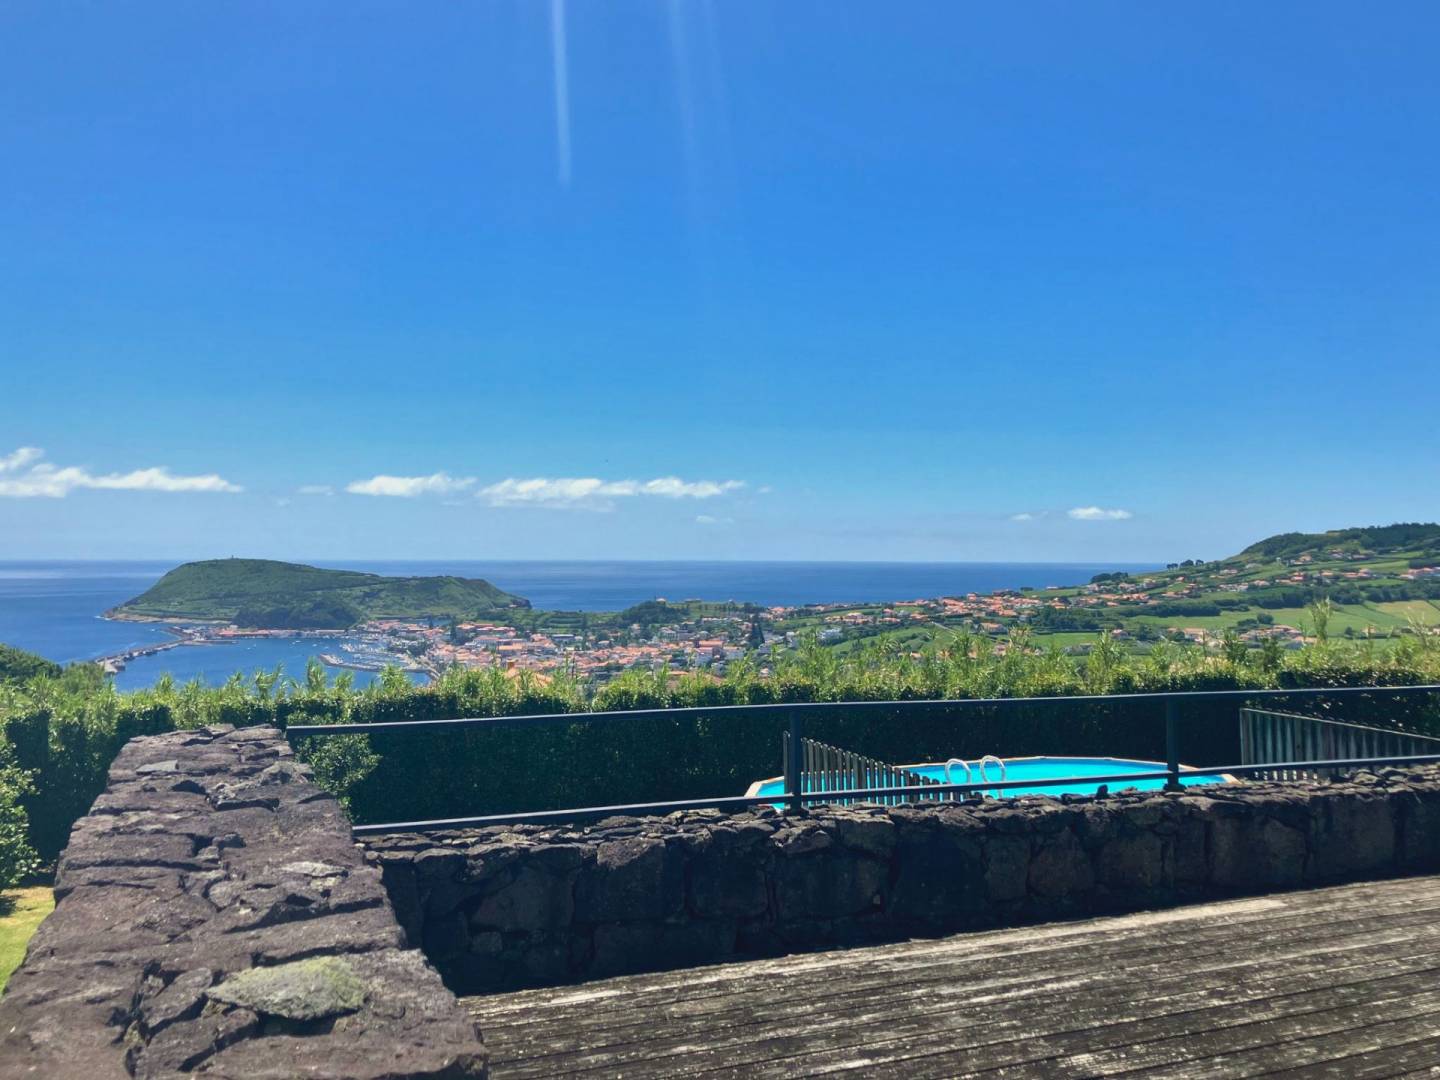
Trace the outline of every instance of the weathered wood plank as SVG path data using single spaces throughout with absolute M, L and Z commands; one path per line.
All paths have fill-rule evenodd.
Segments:
M 1227 1001 L 1239 1003 L 1261 1000 L 1284 989 L 1321 988 L 1342 980 L 1342 969 L 1358 980 L 1440 968 L 1440 934 L 1432 934 L 1431 951 L 1422 957 L 1392 957 L 1396 951 L 1413 951 L 1409 942 L 1383 952 L 1361 945 L 1344 969 L 1328 960 L 1302 975 L 1269 972 L 1270 978 L 1237 978 L 1232 972 L 1199 987 L 1188 987 L 1183 975 L 1170 982 L 1170 995 L 1135 994 L 1135 987 L 1121 985 L 1086 993 L 1078 1003 L 1069 990 L 1008 1000 L 968 1001 L 962 985 L 939 1001 L 871 1001 L 852 1014 L 830 1012 L 810 1018 L 793 1015 L 787 1024 L 760 1017 L 749 1030 L 708 1033 L 702 1029 L 654 1042 L 591 1047 L 589 1053 L 556 1054 L 540 1043 L 528 1042 L 523 1069 L 542 1073 L 563 1063 L 567 1071 L 684 1056 L 687 1073 L 715 1067 L 754 1072 L 769 1062 L 811 1052 L 810 1064 L 820 1068 L 822 1058 L 852 1059 L 858 1046 L 866 1048 L 873 1067 L 888 1059 L 904 1060 L 912 1055 L 919 1036 L 929 1034 L 924 1049 L 1003 1043 L 1007 1037 L 1029 1041 L 1041 1031 L 1062 1031 L 1174 1013 Z M 497 1040 L 493 1045 L 497 1061 L 509 1058 L 511 1047 Z
M 1397 1076 L 1402 1070 L 1422 1071 L 1433 1080 L 1440 1068 L 1440 1011 L 1367 1025 L 1362 1014 L 1357 1024 L 1321 1037 L 1311 1035 L 1250 1050 L 1223 1054 L 1164 1070 L 1144 1070 L 1144 1076 L 1191 1078 L 1231 1078 L 1237 1076 L 1282 1075 L 1288 1078 L 1311 1080 L 1330 1077 L 1357 1080 Z
M 1391 995 L 1434 986 L 1440 981 L 1440 958 L 1430 957 L 1428 967 L 1382 980 L 1369 980 L 1318 989 L 1302 995 L 1280 995 L 1272 982 L 1258 997 L 1240 989 L 1218 996 L 1223 1003 L 1169 1011 L 1142 1000 L 1123 1010 L 1100 1008 L 1056 1014 L 1030 1010 L 956 1028 L 947 1028 L 943 1014 L 908 1018 L 892 1024 L 892 1037 L 876 1042 L 845 1035 L 840 1046 L 717 1070 L 713 1075 L 759 1077 L 861 1072 L 867 1077 L 933 1077 L 975 1073 L 1008 1077 L 1030 1075 L 1041 1063 L 1053 1068 L 1057 1059 L 1084 1057 L 1079 1075 L 1096 1075 L 1099 1063 L 1109 1060 L 1103 1050 L 1126 1056 L 1150 1047 L 1145 1066 L 1151 1070 L 1191 1054 L 1193 1046 L 1231 1027 L 1251 1025 L 1258 1018 L 1305 1014 L 1350 1003 L 1373 1004 L 1378 994 Z M 803 1041 L 786 1042 L 784 1049 L 801 1049 Z M 783 1049 L 771 1040 L 766 1049 Z M 1376 990 L 1383 981 L 1391 988 Z
M 828 1031 L 839 1032 L 829 1046 L 868 1040 L 885 1041 L 901 1026 L 914 1023 L 947 1035 L 961 1027 L 984 1027 L 990 1041 L 1006 1030 L 1031 1032 L 1035 1024 L 1010 1014 L 1038 1012 L 1065 1023 L 1101 1022 L 1129 1009 L 1137 1017 L 1166 1009 L 1179 1012 L 1190 1004 L 1213 1004 L 1221 998 L 1245 1001 L 1274 992 L 1274 982 L 1256 978 L 1253 960 L 1231 958 L 1206 968 L 1177 972 L 1169 965 L 1167 977 L 1146 982 L 1141 995 L 1134 971 L 1093 972 L 1085 979 L 1050 981 L 1046 972 L 1034 972 L 1026 984 L 993 992 L 973 982 L 934 986 L 897 986 L 885 995 L 836 995 L 826 999 L 792 1002 L 772 994 L 772 1006 L 714 1023 L 709 1017 L 688 1018 L 684 1023 L 660 1017 L 648 1031 L 565 1032 L 557 1039 L 551 1030 L 517 1032 L 527 1065 L 543 1072 L 544 1061 L 566 1053 L 567 1068 L 591 1067 L 690 1052 L 692 1068 L 702 1067 L 700 1058 L 734 1064 L 767 1059 L 777 1038 L 793 1037 L 812 1044 Z M 1387 938 L 1363 935 L 1318 949 L 1265 950 L 1269 965 L 1283 964 L 1289 974 L 1281 976 L 1290 988 L 1330 985 L 1347 972 L 1366 976 L 1440 966 L 1440 927 L 1426 927 L 1430 952 L 1417 959 L 1413 928 Z M 510 1057 L 515 1039 L 486 1035 L 498 1062 Z M 704 1034 L 704 1054 L 691 1054 L 690 1044 Z M 1072 1000 L 1082 994 L 1084 1003 L 1076 1007 Z
M 1121 953 L 1071 958 L 1062 966 L 1054 963 L 992 978 L 980 978 L 968 970 L 946 971 L 936 977 L 894 979 L 887 985 L 852 991 L 848 979 L 830 982 L 834 989 L 816 994 L 800 993 L 788 982 L 782 995 L 777 995 L 775 982 L 761 981 L 758 994 L 751 984 L 734 996 L 746 1003 L 741 1008 L 723 1008 L 735 999 L 706 998 L 712 1009 L 677 1013 L 672 1009 L 653 1010 L 639 1000 L 625 1025 L 585 1016 L 583 1001 L 552 1016 L 531 1011 L 518 1022 L 527 1057 L 583 1048 L 596 1052 L 605 1047 L 662 1039 L 686 1041 L 693 1032 L 706 1032 L 717 1046 L 729 1028 L 763 1026 L 772 1030 L 789 1020 L 814 1029 L 830 1021 L 854 1029 L 858 1023 L 877 1024 L 889 1019 L 950 1008 L 979 1013 L 986 1020 L 1024 996 L 1052 996 L 1063 1002 L 1073 989 L 1084 987 L 1087 999 L 1134 997 L 1138 983 L 1149 982 L 1144 995 L 1150 1001 L 1177 989 L 1188 994 L 1233 983 L 1252 962 L 1228 942 L 1199 954 L 1156 948 L 1128 961 L 1117 960 Z M 1362 965 L 1415 947 L 1418 934 L 1440 949 L 1440 909 L 1406 912 L 1403 924 L 1370 916 L 1348 921 L 1327 941 L 1315 942 L 1314 935 L 1299 929 L 1265 938 L 1267 962 L 1306 963 L 1333 972 L 1351 963 Z M 507 1057 L 507 1025 L 484 1027 L 498 1061 Z M 741 1032 L 742 1039 L 755 1039 L 753 1032 Z
M 956 955 L 981 954 L 988 956 L 1014 955 L 1057 944 L 1070 944 L 1073 938 L 1105 938 L 1119 931 L 1144 928 L 1169 922 L 1202 924 L 1207 929 L 1221 923 L 1243 924 L 1253 919 L 1312 919 L 1329 910 L 1354 911 L 1353 885 L 1268 897 L 1232 900 L 1124 916 L 1039 925 L 1027 928 L 967 933 L 940 939 L 921 939 L 878 947 L 797 954 L 774 959 L 744 962 L 754 974 L 790 978 L 810 973 L 829 978 L 835 955 L 845 956 L 847 967 L 856 968 L 877 959 L 885 971 L 904 963 L 911 954 L 920 954 L 926 964 L 933 961 L 936 948 L 955 951 Z M 612 984 L 618 988 L 611 997 L 674 993 L 679 1000 L 727 990 L 732 964 L 595 981 L 580 988 L 570 986 L 466 998 L 467 1003 L 478 1016 L 488 1011 L 526 1011 L 579 992 L 587 994 Z M 1431 878 L 1410 878 L 1386 883 L 1388 889 L 1366 905 L 1375 912 L 1408 904 L 1433 902 L 1440 891 Z
M 521 1023 L 530 1038 L 549 1025 L 573 1030 L 572 1013 L 583 1011 L 587 1036 L 636 1024 L 653 1029 L 655 1019 L 705 1015 L 714 1024 L 718 1013 L 775 1008 L 774 986 L 784 984 L 790 1000 L 831 999 L 838 995 L 874 993 L 898 986 L 916 987 L 962 981 L 978 993 L 1003 993 L 1037 980 L 1049 982 L 1071 978 L 1095 979 L 1097 972 L 1126 967 L 1136 979 L 1147 970 L 1165 970 L 1184 954 L 1190 961 L 1234 954 L 1232 943 L 1239 929 L 1227 925 L 1189 924 L 1163 935 L 1134 933 L 1129 919 L 1105 920 L 1104 930 L 1079 937 L 1061 936 L 1012 950 L 957 949 L 949 942 L 927 942 L 922 950 L 909 949 L 900 963 L 887 958 L 890 946 L 819 955 L 805 969 L 769 972 L 760 964 L 729 965 L 695 974 L 712 980 L 705 995 L 632 993 L 626 978 L 548 992 L 545 999 L 528 993 L 501 1005 L 494 998 L 467 999 L 473 1014 L 490 1031 Z M 1440 898 L 1432 897 L 1428 907 L 1408 902 L 1402 906 L 1356 913 L 1353 903 L 1340 910 L 1345 916 L 1322 924 L 1302 913 L 1267 923 L 1263 939 L 1275 944 L 1318 937 L 1325 926 L 1337 938 L 1354 936 L 1387 912 L 1432 919 Z M 843 956 L 844 979 L 837 983 L 835 962 Z M 1043 940 L 1049 927 L 1035 931 Z
M 829 981 L 834 969 L 834 957 L 843 956 L 849 971 L 873 965 L 888 973 L 910 962 L 927 965 L 934 962 L 939 950 L 951 950 L 958 958 L 979 954 L 994 959 L 1054 948 L 1075 948 L 1077 939 L 1107 939 L 1118 932 L 1175 922 L 1200 924 L 1207 932 L 1222 924 L 1242 924 L 1255 919 L 1314 920 L 1327 911 L 1354 912 L 1353 885 L 1276 896 L 1217 902 L 1133 915 L 1040 925 L 1027 928 L 969 933 L 940 939 L 925 939 L 867 948 L 797 954 L 775 959 L 743 962 L 751 975 L 790 979 L 807 976 Z M 529 1013 L 538 1007 L 582 993 L 592 1009 L 604 1007 L 604 988 L 613 987 L 609 999 L 634 1000 L 638 994 L 654 994 L 667 1000 L 684 1000 L 729 991 L 734 980 L 732 964 L 595 981 L 580 987 L 570 986 L 466 998 L 467 1004 L 476 1016 L 511 1011 Z M 1386 892 L 1367 902 L 1367 909 L 1374 913 L 1409 904 L 1434 903 L 1440 891 L 1431 878 L 1410 878 L 1387 883 Z
M 1306 1065 L 1323 1069 L 1320 1075 L 1357 1076 L 1368 1054 L 1379 1052 L 1393 1041 L 1408 1040 L 1420 1033 L 1420 1038 L 1431 1039 L 1440 1031 L 1440 990 L 1374 1002 L 1361 1002 L 1343 1008 L 1273 1020 L 1215 1032 L 1181 1046 L 1146 1045 L 1100 1058 L 1083 1057 L 1045 1063 L 1045 1074 L 1058 1077 L 1131 1076 L 1183 1078 L 1187 1080 L 1224 1080 L 1238 1076 L 1256 1076 L 1279 1073 L 1288 1076 Z M 1385 1006 L 1386 1021 L 1370 1023 L 1376 1004 Z M 1177 1050 L 1176 1057 L 1164 1068 L 1153 1063 Z M 1216 1046 L 1237 1045 L 1237 1049 L 1212 1054 Z M 1013 1075 L 1035 1076 L 1035 1069 L 1017 1070 Z M 987 1078 L 1012 1074 L 988 1073 L 978 1074 Z M 1346 1053 L 1358 1046 L 1359 1054 Z M 1394 1075 L 1383 1070 L 1378 1075 Z
M 1303 1069 L 1309 1076 L 1377 1076 L 1440 1067 L 1440 878 L 1415 878 L 1128 916 L 727 965 L 467 1000 L 485 1033 L 497 1079 L 564 1075 L 646 1077 L 688 1075 L 764 1077 L 829 1074 L 916 1078 L 974 1073 L 988 1077 L 1137 1075 L 1221 1077 Z

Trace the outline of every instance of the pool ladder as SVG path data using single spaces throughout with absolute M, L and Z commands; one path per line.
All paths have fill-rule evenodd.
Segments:
M 1007 772 L 1005 762 L 996 755 L 988 754 L 977 761 L 974 771 L 978 771 L 980 784 L 988 782 L 987 765 L 992 762 L 999 767 L 999 782 L 1005 782 Z M 964 769 L 965 777 L 964 783 L 972 783 L 974 773 L 970 764 L 963 759 L 951 758 L 944 764 L 945 783 L 956 783 L 951 772 L 957 766 Z M 960 793 L 959 798 L 964 799 L 964 795 Z M 951 794 L 952 799 L 958 796 Z M 979 793 L 983 798 L 984 792 Z

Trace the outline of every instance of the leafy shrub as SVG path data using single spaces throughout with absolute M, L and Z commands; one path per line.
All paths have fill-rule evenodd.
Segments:
M 0 644 L 0 682 L 23 682 L 38 676 L 57 677 L 63 672 L 61 666 L 39 656 L 4 644 Z
M 21 800 L 33 790 L 29 776 L 14 765 L 13 752 L 0 742 L 0 890 L 8 889 L 39 867 L 39 860 L 29 841 L 28 819 Z

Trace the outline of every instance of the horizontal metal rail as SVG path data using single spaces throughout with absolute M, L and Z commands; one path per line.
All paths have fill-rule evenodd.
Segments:
M 827 715 L 889 709 L 905 711 L 1052 706 L 1085 706 L 1152 702 L 1229 701 L 1384 694 L 1402 696 L 1440 693 L 1440 684 L 1421 685 L 1165 692 L 1110 695 L 1082 695 L 982 698 L 930 698 L 883 701 L 803 702 L 600 711 L 364 723 L 292 725 L 285 732 L 291 738 L 445 730 L 469 727 L 501 729 L 653 719 L 726 718 L 822 714 Z
M 697 809 L 744 809 L 756 805 L 787 803 L 794 797 L 786 793 L 767 794 L 607 806 L 354 826 L 355 835 L 407 832 L 423 833 L 456 829 L 517 824 L 557 824 L 617 816 L 654 815 Z M 906 797 L 917 800 L 922 792 L 928 798 L 938 795 L 958 795 L 1021 788 L 1038 788 L 1081 783 L 1098 785 L 1150 780 L 1171 780 L 1173 775 L 1168 769 L 1143 772 L 959 784 L 937 784 L 919 789 L 912 786 L 852 789 L 800 794 L 801 803 L 828 804 L 843 800 L 872 803 L 886 797 Z M 1261 765 L 1231 765 L 1180 769 L 1180 777 L 1254 774 L 1270 769 L 1336 767 L 1353 770 L 1401 765 L 1440 764 L 1440 755 L 1404 755 L 1395 757 L 1281 763 Z
M 1166 692 L 1106 695 L 778 703 L 424 720 L 290 726 L 285 733 L 292 739 L 346 735 L 440 733 L 471 728 L 494 730 L 622 721 L 773 717 L 788 724 L 784 793 L 625 804 L 356 826 L 357 835 L 404 831 L 421 832 L 491 825 L 574 821 L 622 815 L 661 814 L 690 809 L 737 809 L 778 802 L 795 811 L 808 804 L 857 801 L 913 801 L 922 790 L 927 800 L 974 793 L 1073 784 L 1108 784 L 1163 779 L 1167 789 L 1179 789 L 1182 776 L 1273 774 L 1288 769 L 1347 768 L 1440 761 L 1440 755 L 1346 758 L 1305 763 L 1271 762 L 1195 769 L 1180 767 L 1178 708 L 1181 703 L 1348 697 L 1356 695 L 1412 696 L 1440 694 L 1440 685 L 1422 685 Z M 1153 703 L 1164 706 L 1167 752 L 1165 766 L 1154 771 L 1078 777 L 924 785 L 856 787 L 825 791 L 804 791 L 803 721 L 808 718 L 890 710 L 901 713 L 992 708 L 1081 707 Z

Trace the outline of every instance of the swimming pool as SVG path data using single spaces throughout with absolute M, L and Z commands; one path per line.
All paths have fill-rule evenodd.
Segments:
M 1030 795 L 1095 794 L 1100 784 L 1074 780 L 1064 783 L 1047 782 L 1062 778 L 1111 776 L 1130 772 L 1141 773 L 1165 771 L 1164 763 L 1142 760 L 1095 757 L 1059 757 L 1039 756 L 1005 759 L 1007 781 L 1035 781 L 1024 786 L 985 793 L 1005 796 Z M 785 788 L 782 776 L 753 783 L 746 795 L 782 795 Z M 1166 781 L 1158 779 L 1110 782 L 1105 785 L 1112 791 L 1127 789 L 1162 790 Z M 903 766 L 909 770 L 945 783 L 945 763 L 930 762 Z M 1181 766 L 1181 784 L 1186 786 L 1230 782 L 1234 778 L 1224 775 L 1185 776 L 1186 766 Z M 954 783 L 968 782 L 964 770 L 956 766 L 952 774 Z M 1000 777 L 992 759 L 984 779 L 993 781 Z M 970 762 L 974 781 L 981 782 L 976 762 Z

